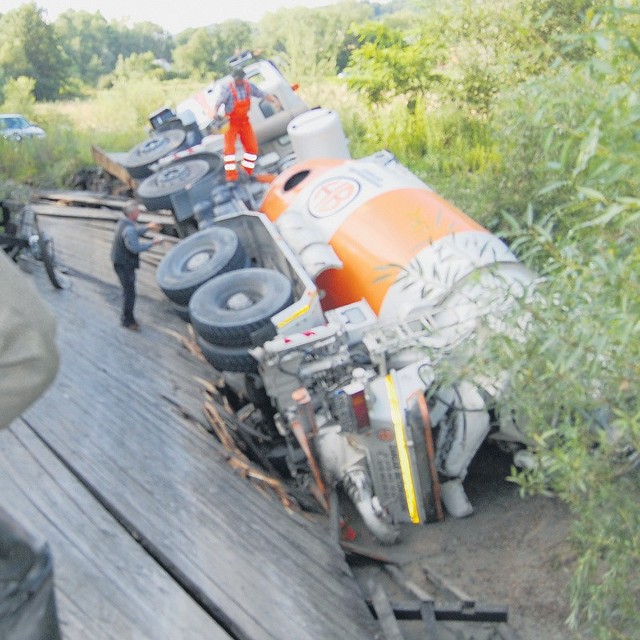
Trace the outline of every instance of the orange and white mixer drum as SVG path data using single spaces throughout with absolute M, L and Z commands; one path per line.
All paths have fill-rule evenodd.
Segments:
M 341 268 L 331 266 L 312 274 L 322 297 L 324 311 L 365 299 L 381 321 L 401 320 L 414 312 L 446 307 L 465 308 L 469 295 L 476 303 L 489 279 L 508 285 L 530 281 L 530 275 L 502 241 L 437 194 L 386 151 L 359 160 L 311 159 L 294 165 L 275 179 L 264 198 L 261 209 L 278 227 L 278 219 L 293 212 L 303 223 L 300 233 L 330 245 L 342 264 Z M 463 297 L 459 293 L 461 288 L 467 292 Z

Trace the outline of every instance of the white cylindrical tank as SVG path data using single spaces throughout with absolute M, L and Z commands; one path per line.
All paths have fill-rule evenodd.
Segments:
M 351 156 L 348 148 L 348 144 L 338 115 L 335 111 L 327 109 L 313 109 L 297 116 L 289 123 L 287 129 L 297 160 L 304 160 L 322 158 L 328 158 L 349 159 Z

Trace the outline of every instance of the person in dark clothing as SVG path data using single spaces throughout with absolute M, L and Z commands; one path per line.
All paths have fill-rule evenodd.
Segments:
M 141 328 L 134 318 L 134 309 L 136 294 L 136 271 L 139 267 L 139 254 L 162 242 L 162 238 L 158 236 L 151 240 L 140 241 L 147 231 L 159 231 L 161 227 L 158 223 L 136 224 L 142 209 L 137 203 L 130 203 L 124 211 L 126 217 L 118 222 L 111 251 L 111 258 L 114 268 L 123 288 L 123 306 L 120 320 L 122 327 L 137 331 Z

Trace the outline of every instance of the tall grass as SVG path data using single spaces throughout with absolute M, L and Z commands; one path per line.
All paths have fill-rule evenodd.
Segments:
M 501 165 L 501 155 L 490 124 L 485 118 L 474 116 L 452 104 L 435 100 L 419 102 L 413 113 L 408 110 L 406 102 L 400 97 L 386 104 L 369 105 L 339 79 L 332 79 L 302 87 L 300 92 L 308 104 L 328 107 L 338 112 L 353 157 L 363 157 L 386 148 L 401 162 L 433 188 L 484 224 L 496 223 L 496 217 L 478 196 L 477 186 L 485 174 L 494 175 Z
M 40 189 L 62 188 L 68 185 L 77 171 L 93 164 L 91 149 L 94 144 L 108 151 L 127 151 L 147 137 L 149 125 L 148 118 L 150 113 L 163 106 L 172 106 L 201 88 L 201 82 L 180 80 L 161 82 L 148 78 L 117 82 L 113 87 L 96 92 L 87 98 L 49 103 L 37 103 L 34 107 L 32 118 L 48 133 L 45 139 L 26 140 L 16 143 L 0 139 L 0 196 L 6 197 L 20 189 L 20 185 Z
M 306 83 L 298 91 L 310 107 L 320 106 L 333 109 L 339 114 L 353 157 L 361 157 L 386 148 L 429 184 L 464 208 L 473 201 L 471 184 L 477 174 L 489 170 L 498 160 L 495 146 L 483 121 L 468 117 L 452 107 L 423 104 L 412 116 L 400 99 L 371 110 L 341 79 L 330 78 Z M 6 179 L 39 187 L 65 187 L 78 169 L 92 165 L 91 146 L 96 145 L 109 151 L 127 151 L 146 137 L 149 128 L 148 115 L 164 105 L 172 107 L 202 87 L 201 81 L 137 79 L 118 82 L 109 89 L 97 91 L 87 98 L 35 105 L 35 119 L 47 132 L 47 139 L 17 145 L 1 142 L 0 170 Z

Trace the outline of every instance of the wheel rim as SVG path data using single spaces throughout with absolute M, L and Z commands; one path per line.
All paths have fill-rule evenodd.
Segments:
M 145 179 L 138 187 L 138 195 L 142 198 L 150 200 L 166 197 L 183 189 L 189 184 L 195 184 L 205 177 L 209 171 L 209 165 L 205 160 L 197 159 L 193 159 L 175 164 L 160 170 Z
M 246 268 L 220 274 L 205 283 L 195 291 L 189 303 L 189 312 L 192 325 L 197 335 L 212 344 L 223 346 L 237 346 L 253 344 L 267 334 L 273 316 L 292 303 L 293 299 L 292 285 L 288 278 L 278 271 L 260 268 Z
M 246 259 L 243 247 L 239 242 L 237 235 L 233 230 L 225 227 L 211 227 L 213 228 L 198 231 L 177 244 L 163 257 L 156 271 L 156 280 L 160 288 L 172 301 L 181 305 L 187 305 L 194 291 L 208 280 L 226 271 L 236 269 L 244 265 Z
M 158 135 L 154 135 L 132 149 L 124 163 L 127 167 L 140 169 L 146 165 L 158 160 L 184 143 L 186 134 L 183 130 L 173 129 Z
M 233 295 L 227 300 L 226 305 L 227 308 L 232 311 L 238 311 L 243 310 L 249 308 L 254 305 L 255 302 L 253 298 L 250 297 L 243 292 L 240 292 Z
M 195 254 L 188 259 L 185 265 L 185 270 L 190 273 L 199 269 L 204 265 L 211 260 L 212 253 L 209 251 L 203 251 Z
M 155 151 L 164 147 L 168 146 L 168 142 L 167 138 L 161 137 L 149 139 L 135 152 L 139 155 L 154 153 Z
M 189 177 L 191 173 L 184 163 L 168 168 L 168 169 L 162 172 L 157 175 L 156 184 L 160 187 L 172 186 L 175 181 L 180 181 Z

